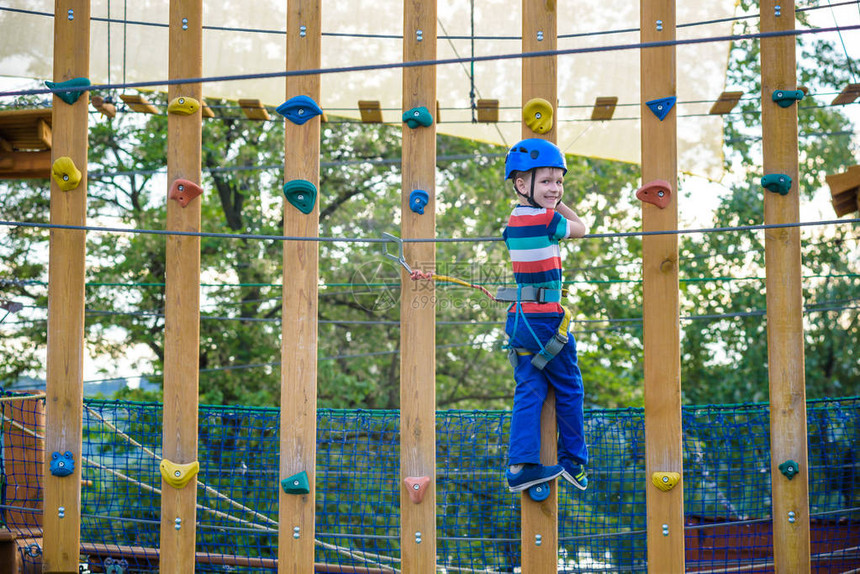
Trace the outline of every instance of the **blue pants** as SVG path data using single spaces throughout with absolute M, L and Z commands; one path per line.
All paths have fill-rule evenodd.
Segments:
M 540 420 L 542 408 L 550 386 L 555 390 L 558 438 L 558 461 L 566 460 L 585 465 L 588 459 L 583 426 L 583 403 L 584 391 L 581 373 L 578 366 L 575 340 L 571 335 L 568 342 L 556 356 L 540 371 L 531 364 L 532 355 L 521 355 L 513 372 L 516 384 L 510 433 L 509 464 L 540 463 L 541 429 Z M 561 317 L 525 316 L 529 322 L 527 327 L 522 314 L 516 322 L 513 313 L 509 313 L 506 328 L 512 346 L 526 349 L 536 354 L 540 350 L 535 335 L 544 346 L 557 331 Z M 529 330 L 529 325 L 534 335 Z

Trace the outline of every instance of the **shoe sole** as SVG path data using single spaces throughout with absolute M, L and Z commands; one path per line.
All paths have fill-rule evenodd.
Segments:
M 513 486 L 508 486 L 510 492 L 520 492 L 529 488 L 533 486 L 554 480 L 560 476 L 564 475 L 564 471 L 554 476 L 538 479 L 525 483 L 521 485 Z
M 576 480 L 574 477 L 565 471 L 562 473 L 562 477 L 567 481 L 578 489 L 582 491 L 586 491 L 587 487 L 587 483 L 584 485 Z

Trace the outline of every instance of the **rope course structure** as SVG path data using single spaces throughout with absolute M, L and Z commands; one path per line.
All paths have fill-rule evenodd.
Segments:
M 800 222 L 797 116 L 803 109 L 854 104 L 860 88 L 852 83 L 829 104 L 799 105 L 810 94 L 796 85 L 796 39 L 836 32 L 854 76 L 842 35 L 860 30 L 860 25 L 797 29 L 795 15 L 860 1 L 795 6 L 763 2 L 760 14 L 677 23 L 674 0 L 640 0 L 640 27 L 560 34 L 556 4 L 522 1 L 522 35 L 477 35 L 472 2 L 472 34 L 437 34 L 436 2 L 404 0 L 402 35 L 324 32 L 319 0 L 289 0 L 285 30 L 203 25 L 203 0 L 170 0 L 167 24 L 124 17 L 92 16 L 90 0 L 58 0 L 54 12 L 0 6 L 0 14 L 51 18 L 54 23 L 53 79 L 46 88 L 0 91 L 0 100 L 51 95 L 51 106 L 26 115 L 42 134 L 37 152 L 51 178 L 50 222 L 0 220 L 0 228 L 50 231 L 48 306 L 26 306 L 47 314 L 46 393 L 0 394 L 0 521 L 12 535 L 0 539 L 0 550 L 13 546 L 23 571 L 78 572 L 81 566 L 108 572 L 304 572 L 370 574 L 609 572 L 841 572 L 860 569 L 859 398 L 805 400 L 803 317 L 857 308 L 857 299 L 822 300 L 803 306 L 802 280 L 857 279 L 856 274 L 801 274 L 801 231 L 805 228 L 858 224 L 860 218 Z M 459 324 L 436 320 L 436 289 L 475 289 L 497 303 L 488 287 L 505 281 L 475 281 L 437 270 L 435 249 L 442 243 L 499 243 L 500 237 L 437 237 L 436 165 L 468 157 L 435 155 L 440 111 L 466 110 L 437 104 L 437 69 L 460 65 L 470 78 L 470 123 L 519 123 L 523 136 L 556 141 L 564 124 L 598 122 L 636 121 L 641 125 L 642 231 L 587 234 L 585 240 L 641 239 L 641 276 L 570 281 L 590 285 L 641 284 L 643 305 L 641 317 L 574 319 L 579 324 L 605 323 L 607 327 L 576 331 L 643 329 L 645 408 L 591 409 L 586 416 L 591 488 L 580 493 L 551 484 L 545 498 L 507 492 L 503 471 L 511 413 L 495 411 L 436 411 L 436 351 L 462 346 L 492 347 L 501 329 L 479 341 L 437 345 L 435 327 Z M 283 234 L 202 232 L 202 121 L 211 111 L 203 97 L 204 85 L 271 79 L 284 81 L 285 102 L 274 109 L 285 126 L 283 164 L 223 168 L 283 171 Z M 678 119 L 731 114 L 741 99 L 761 99 L 764 219 L 760 224 L 678 229 Z M 770 375 L 770 404 L 681 407 L 680 321 L 712 321 L 766 316 Z M 400 290 L 400 320 L 353 322 L 400 329 L 397 350 L 320 357 L 320 327 L 347 323 L 320 320 L 319 301 L 356 282 L 325 285 L 320 282 L 320 246 L 324 244 L 368 244 L 394 263 L 400 282 L 360 286 Z M 153 319 L 164 332 L 163 403 L 83 399 L 84 317 L 98 313 Z M 382 124 L 382 111 L 402 113 L 402 156 L 320 163 L 321 125 L 342 108 L 320 109 L 323 77 L 389 70 L 403 74 L 402 110 L 359 101 L 363 121 Z M 320 170 L 351 163 L 401 164 L 401 237 L 320 237 Z M 166 282 L 146 284 L 163 291 L 164 308 L 123 313 L 86 307 L 86 275 L 87 233 L 164 237 Z M 283 253 L 283 281 L 255 286 L 281 289 L 270 318 L 201 315 L 201 287 L 230 288 L 201 281 L 201 244 L 204 239 L 276 242 Z M 88 173 L 89 100 L 104 115 L 116 114 L 113 97 L 117 91 L 166 88 L 166 104 L 123 92 L 120 112 L 167 113 L 166 170 Z M 676 51 L 696 46 L 759 41 L 762 55 L 761 94 L 724 93 L 709 114 L 680 113 L 679 107 L 707 102 L 677 98 Z M 401 408 L 396 412 L 318 409 L 317 371 L 321 361 L 399 355 Z M 163 173 L 168 184 L 165 229 L 88 225 L 86 208 L 88 179 Z M 559 57 L 635 52 L 640 57 L 639 101 L 558 105 Z M 765 277 L 679 277 L 679 241 L 685 235 L 764 232 Z M 205 368 L 196 359 L 202 321 L 256 321 L 280 324 L 281 361 Z M 282 71 L 203 75 L 203 31 L 284 36 L 287 62 Z M 281 408 L 200 406 L 198 384 L 200 373 L 279 367 Z M 123 82 L 111 82 L 111 25 L 159 28 L 169 32 L 169 77 L 126 82 L 127 55 L 123 46 Z M 681 316 L 680 283 L 764 280 L 768 308 Z M 478 98 L 475 64 L 521 65 L 522 101 L 523 120 L 498 120 L 499 105 Z M 401 62 L 322 66 L 321 40 L 371 38 L 401 43 Z M 107 25 L 107 83 L 90 83 L 91 24 Z M 677 30 L 756 19 L 761 31 L 678 38 Z M 541 461 L 554 464 L 557 429 L 552 394 L 544 405 Z M 259 99 L 212 107 L 241 111 L 248 121 L 273 120 Z M 637 33 L 640 40 L 559 48 L 559 40 Z M 482 40 L 521 42 L 521 50 L 479 55 L 474 45 Z M 591 108 L 592 118 L 553 118 L 555 111 Z M 454 41 L 471 41 L 469 56 L 459 55 Z M 635 110 L 635 117 L 613 117 L 616 106 Z M 456 55 L 440 58 L 436 49 L 447 42 Z M 3 279 L 0 284 L 34 285 L 33 280 Z M 2 153 L 20 153 L 2 138 Z M 813 135 L 848 136 L 852 131 L 821 132 Z M 839 192 L 857 196 L 860 182 Z

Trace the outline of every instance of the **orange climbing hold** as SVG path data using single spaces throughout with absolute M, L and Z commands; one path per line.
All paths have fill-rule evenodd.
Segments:
M 640 187 L 636 192 L 636 197 L 641 201 L 655 205 L 661 209 L 665 208 L 671 200 L 672 190 L 671 184 L 665 180 L 654 180 Z
M 403 480 L 407 487 L 408 494 L 413 503 L 419 503 L 422 501 L 430 482 L 430 478 L 426 476 L 420 477 L 407 477 Z
M 176 179 L 173 183 L 169 191 L 168 198 L 178 201 L 183 208 L 187 206 L 189 202 L 203 193 L 203 189 L 195 183 L 184 179 Z

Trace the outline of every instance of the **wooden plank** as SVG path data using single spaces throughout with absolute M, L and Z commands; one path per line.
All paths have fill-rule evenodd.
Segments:
M 281 364 L 280 480 L 303 471 L 309 476 L 310 493 L 304 495 L 288 494 L 279 488 L 278 573 L 303 574 L 313 571 L 315 541 L 315 508 L 318 315 L 319 244 L 315 241 L 285 241 L 283 245 L 283 278 Z M 321 65 L 321 0 L 289 0 L 287 7 L 286 29 L 295 31 L 305 27 L 305 34 L 289 33 L 286 40 L 286 70 L 320 69 Z M 319 189 L 320 171 L 320 117 L 316 116 L 302 125 L 285 122 L 285 160 L 284 181 L 306 180 Z M 318 237 L 320 193 L 311 213 L 305 214 L 288 202 L 284 201 L 284 235 L 299 237 Z M 302 94 L 320 102 L 320 75 L 286 77 L 285 100 Z
M 214 112 L 208 105 L 205 100 L 201 99 L 201 113 L 202 117 L 207 118 L 214 118 L 215 116 Z
M 477 117 L 477 121 L 481 123 L 494 123 L 498 122 L 499 116 L 499 100 L 495 99 L 478 99 L 476 105 Z
M 852 103 L 860 96 L 860 83 L 853 83 L 847 85 L 837 96 L 831 103 L 831 105 L 844 105 Z
M 685 569 L 683 505 L 683 480 L 670 491 L 663 492 L 650 483 L 653 472 L 682 472 L 682 459 L 679 290 L 678 267 L 678 235 L 672 234 L 643 236 L 643 297 L 645 410 L 647 545 L 648 571 L 654 574 L 682 573 Z M 675 46 L 666 46 L 640 50 L 642 168 L 642 184 L 659 179 L 668 181 L 673 190 L 677 190 L 677 115 L 674 107 L 661 122 L 644 102 L 677 95 Z M 642 0 L 640 12 L 641 42 L 673 41 L 676 37 L 676 12 L 674 0 Z M 673 193 L 669 204 L 663 209 L 647 203 L 642 204 L 643 232 L 672 231 L 678 228 L 678 193 Z
M 17 179 L 46 178 L 50 177 L 52 161 L 51 158 L 51 151 L 26 151 L 24 152 L 16 151 L 14 152 L 0 152 L 0 179 Z
M 0 111 L 0 139 L 3 143 L 0 149 L 7 151 L 42 151 L 51 149 L 51 126 L 52 108 L 42 108 L 38 109 Z
M 128 105 L 134 112 L 153 114 L 160 114 L 159 109 L 149 102 L 143 95 L 137 94 L 120 94 L 120 99 Z
M 46 405 L 45 458 L 49 461 L 52 453 L 69 451 L 74 455 L 75 467 L 73 473 L 65 477 L 52 476 L 48 464 L 44 465 L 43 491 L 44 527 L 43 567 L 45 573 L 78 571 L 78 552 L 80 544 L 82 416 L 84 340 L 85 231 L 70 229 L 53 229 L 50 234 L 46 379 Z M 84 176 L 76 189 L 63 192 L 51 178 L 50 223 L 57 225 L 86 226 L 88 111 L 88 93 L 84 92 L 74 104 L 67 104 L 54 94 L 52 124 L 55 131 L 52 159 L 68 156 Z M 90 0 L 55 0 L 53 80 L 58 82 L 89 75 Z
M 765 237 L 768 361 L 770 404 L 772 507 L 775 572 L 782 574 L 803 574 L 811 571 L 807 455 L 807 439 L 800 228 L 767 229 Z M 782 108 L 771 100 L 774 90 L 796 90 L 796 50 L 793 35 L 761 39 L 763 167 L 764 174 L 783 173 L 791 176 L 793 184 L 786 196 L 764 190 L 765 225 L 799 222 L 797 105 Z M 761 28 L 763 33 L 791 31 L 795 29 L 795 2 L 779 0 L 782 16 L 776 17 L 772 0 L 761 5 Z M 790 481 L 777 469 L 786 459 L 798 462 L 800 472 Z
M 539 574 L 557 571 L 558 553 L 558 481 L 552 481 L 549 497 L 541 502 L 535 502 L 524 492 L 521 497 L 522 572 Z M 557 49 L 557 14 L 555 2 L 536 2 L 532 0 L 522 0 L 522 52 L 551 51 Z M 542 98 L 554 104 L 558 101 L 557 88 L 557 56 L 522 59 L 522 106 L 534 98 Z M 554 392 L 550 389 L 541 414 L 541 463 L 545 465 L 557 465 L 557 428 Z M 538 137 L 556 143 L 558 122 L 554 122 L 552 129 L 539 135 L 522 123 L 522 138 Z M 536 543 L 540 535 L 540 544 Z
M 435 304 L 435 287 L 433 283 L 413 281 L 401 270 L 400 438 L 401 442 L 400 481 L 401 537 L 401 571 L 419 574 L 434 574 L 436 570 L 436 485 L 435 418 L 436 399 L 435 388 Z M 402 177 L 401 222 L 403 238 L 435 238 L 435 195 L 436 123 L 430 126 L 412 129 L 402 124 Z M 435 61 L 437 46 L 437 2 L 433 0 L 403 0 L 404 20 L 403 62 Z M 436 70 L 434 66 L 404 68 L 402 84 L 402 104 L 404 111 L 419 106 L 430 108 L 437 99 Z M 435 243 L 405 243 L 403 256 L 418 269 L 435 269 Z M 421 503 L 414 503 L 409 499 L 405 477 L 426 477 L 431 480 Z M 423 214 L 414 213 L 409 207 L 409 196 L 414 189 L 424 189 L 430 198 Z
M 362 122 L 367 123 L 382 123 L 383 119 L 381 109 L 381 105 L 379 101 L 373 101 L 359 100 L 358 105 Z
M 614 114 L 618 99 L 617 97 L 597 97 L 592 111 L 591 120 L 596 121 L 601 121 L 610 120 Z
M 200 254 L 200 237 L 169 235 L 166 239 L 166 260 L 163 423 L 162 456 L 173 463 L 186 464 L 198 460 L 198 401 Z M 160 572 L 168 574 L 194 573 L 195 556 L 197 481 L 195 476 L 182 490 L 172 487 L 162 478 L 160 541 L 161 556 Z M 169 79 L 202 77 L 202 0 L 171 0 L 169 8 Z M 199 184 L 201 177 L 202 117 L 197 114 L 188 115 L 168 114 L 167 157 L 167 187 L 179 177 Z M 200 231 L 202 196 L 183 207 L 175 200 L 166 200 L 166 229 L 176 231 Z M 181 96 L 201 99 L 201 83 L 168 86 L 168 101 Z
M 855 165 L 847 168 L 846 172 L 842 172 L 825 176 L 826 183 L 830 188 L 832 197 L 836 195 L 855 188 L 860 187 L 860 165 Z
M 740 91 L 723 91 L 708 113 L 714 115 L 724 115 L 730 113 L 738 103 L 744 92 Z
M 91 96 L 91 102 L 94 108 L 107 118 L 113 118 L 116 114 L 116 106 L 105 98 L 100 96 Z
M 271 119 L 264 105 L 258 99 L 239 99 L 238 103 L 246 117 L 249 119 L 257 121 L 265 121 Z

